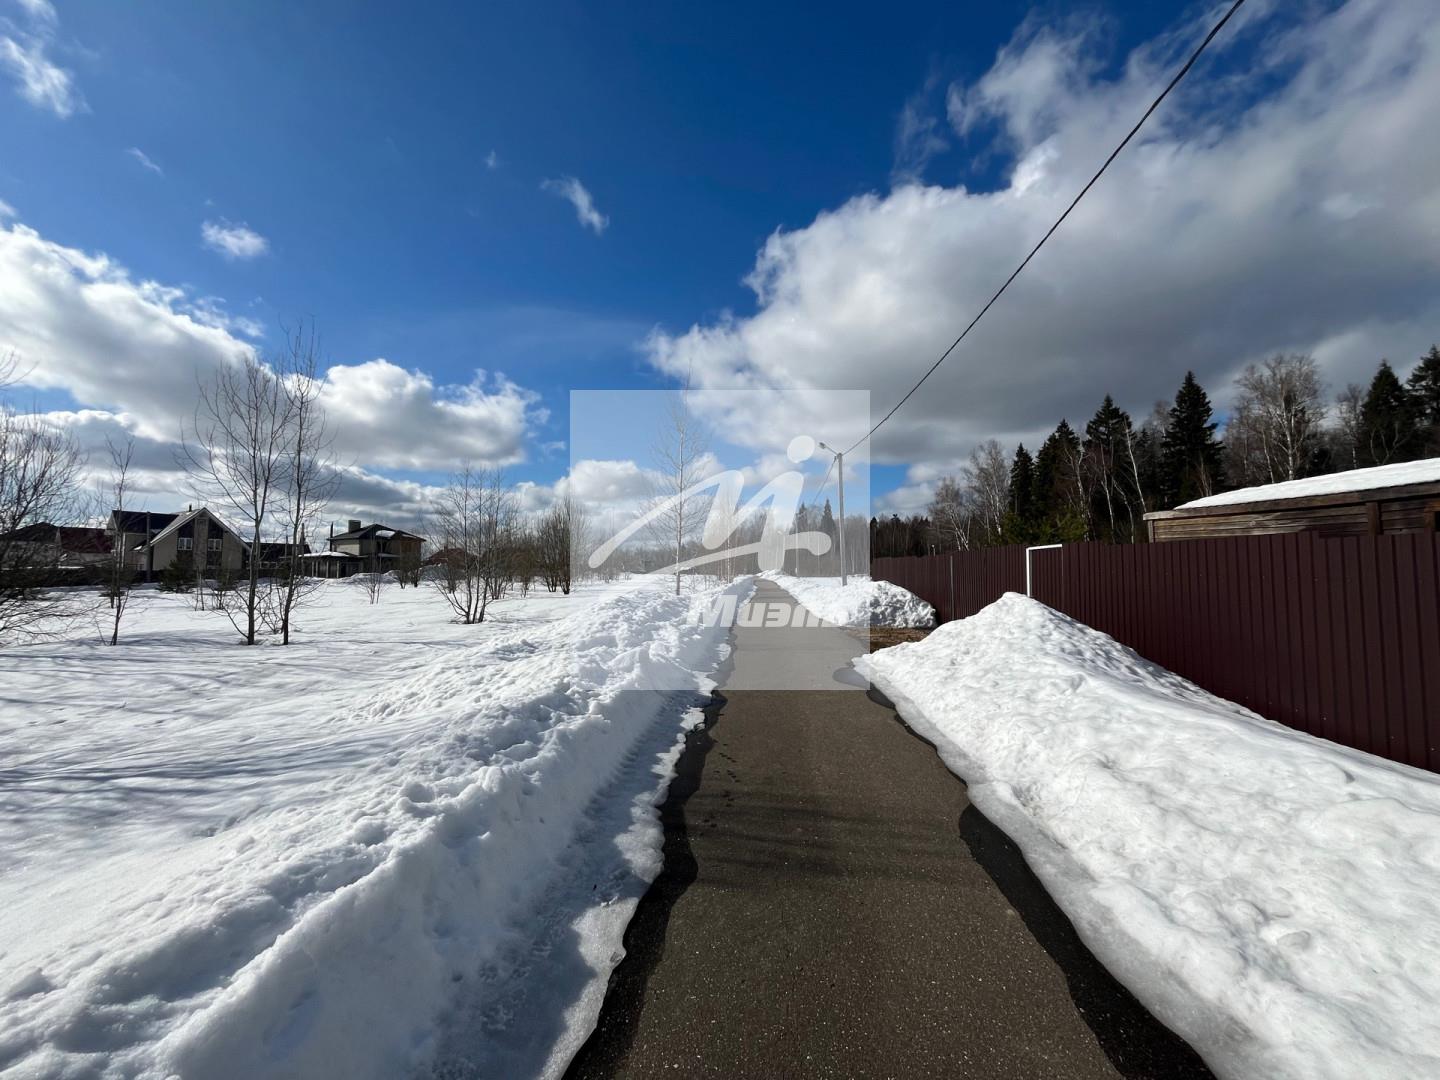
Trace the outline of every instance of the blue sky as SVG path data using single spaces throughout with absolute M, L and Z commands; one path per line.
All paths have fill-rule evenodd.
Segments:
M 0 0 L 12 53 L 0 107 L 0 198 L 45 244 L 108 258 L 129 278 L 184 291 L 169 307 L 206 311 L 238 340 L 273 345 L 280 322 L 313 317 L 334 363 L 359 366 L 380 358 L 427 379 L 439 399 L 472 382 L 476 369 L 507 377 L 526 404 L 515 478 L 550 485 L 566 470 L 570 389 L 672 386 L 683 369 L 714 393 L 736 373 L 749 386 L 778 374 L 824 382 L 827 355 L 836 355 L 833 385 L 863 385 L 882 409 L 923 369 L 1153 93 L 1212 11 L 1202 6 L 1109 3 L 1075 8 L 1020 3 L 808 6 L 631 4 L 359 5 L 348 3 L 175 4 Z M 1070 344 L 979 339 L 971 371 L 953 376 L 894 444 L 876 446 L 875 492 L 920 494 L 982 437 L 1033 439 L 1063 414 L 1081 422 L 1107 390 L 1140 414 L 1192 365 L 1221 381 L 1252 352 L 1287 345 L 1316 350 L 1340 378 L 1372 362 L 1382 340 L 1407 349 L 1429 323 L 1419 284 L 1404 300 L 1330 319 L 1283 312 L 1269 331 L 1193 356 L 1193 333 L 1168 349 L 1162 322 L 1131 331 L 1167 362 L 1137 356 L 1088 380 Z M 1245 129 L 1288 107 L 1287 132 L 1307 113 L 1303 73 L 1362 32 L 1391 51 L 1392 95 L 1334 121 L 1361 125 L 1368 106 L 1402 108 L 1430 75 L 1354 0 L 1286 20 L 1258 11 L 1155 133 L 1178 153 L 1198 142 L 1221 164 L 1257 153 Z M 1172 212 L 1116 230 L 1143 173 L 1119 173 L 1091 228 L 1132 268 L 1136 243 L 1158 253 L 1185 205 L 1242 229 L 1234 207 L 1176 195 Z M 1399 152 L 1320 187 L 1300 207 L 1324 226 L 1327 205 L 1395 211 L 1386 228 L 1414 228 L 1424 206 L 1366 189 Z M 905 259 L 907 237 L 932 286 L 918 315 L 894 299 L 861 327 L 840 325 L 867 273 L 895 292 L 919 293 L 876 249 Z M 99 376 L 71 377 L 43 351 L 28 358 L 57 372 L 31 389 L 42 408 L 138 411 L 117 391 L 109 401 Z M 394 453 L 366 464 L 375 476 L 422 483 L 436 477 L 438 461 Z M 14 48 L 66 74 L 64 94 L 28 98 Z M 775 325 L 802 326 L 806 346 L 838 336 L 793 372 Z M 1083 371 L 1027 410 L 1019 402 L 1061 364 Z M 1045 281 L 993 320 L 1033 321 L 1026 304 L 1058 290 Z M 594 202 L 588 225 L 563 193 L 573 178 Z M 1238 251 L 1223 287 L 1254 292 Z M 1316 168 L 1311 146 L 1266 168 Z M 1084 248 L 1052 261 L 1060 291 Z M 180 351 L 156 377 L 192 381 Z M 1286 57 L 1256 65 L 1257 48 L 1285 41 Z M 1007 383 L 994 371 L 1029 364 L 1029 378 Z M 908 223 L 888 238 L 874 235 L 887 216 Z M 1085 326 L 1095 350 L 1114 349 L 1104 331 Z M 848 349 L 871 332 L 894 346 Z M 37 351 L 22 326 L 11 347 Z M 817 301 L 814 281 L 838 283 Z M 1379 286 L 1362 258 L 1362 284 Z

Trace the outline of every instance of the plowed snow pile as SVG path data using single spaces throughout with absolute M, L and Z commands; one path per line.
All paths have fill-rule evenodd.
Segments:
M 974 804 L 1019 843 L 1031 865 L 1097 956 L 1160 1018 L 1189 1040 L 1219 1074 L 1236 1078 L 1432 1078 L 1440 1076 L 1440 778 L 1284 728 L 1203 691 L 1099 633 L 1022 596 L 1010 594 L 968 619 L 942 626 L 922 642 L 900 645 L 857 660 L 857 665 L 968 784 Z
M 631 910 L 660 865 L 657 812 L 681 736 L 728 649 L 726 628 L 700 627 L 690 608 L 715 594 L 673 597 L 663 581 L 497 605 L 485 626 L 455 627 L 429 591 L 390 592 L 372 607 L 359 589 L 333 582 L 299 646 L 244 649 L 185 598 L 151 596 L 118 649 L 77 641 L 7 650 L 0 660 L 0 798 L 0 1071 L 10 1076 L 399 1077 L 460 1062 L 489 1076 L 557 1073 L 592 1025 Z
M 769 572 L 761 576 L 773 581 L 788 592 L 806 608 L 825 621 L 839 626 L 928 627 L 934 625 L 935 613 L 933 607 L 907 590 L 886 581 L 874 581 L 867 576 L 853 575 L 843 587 L 838 577 L 798 577 L 780 572 Z

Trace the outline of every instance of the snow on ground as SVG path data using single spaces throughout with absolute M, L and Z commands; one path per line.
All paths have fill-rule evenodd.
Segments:
M 1011 593 L 971 618 L 942 626 L 922 642 L 896 646 L 859 659 L 856 665 L 893 701 L 910 726 L 935 743 L 948 766 L 967 781 L 974 805 L 1018 842 L 1030 864 L 1101 961 L 1165 1022 L 1189 1040 L 1220 1075 L 1239 1078 L 1415 1078 L 1440 1076 L 1440 778 L 1293 731 L 1203 691 L 1108 638 L 1032 600 Z
M 388 1077 L 465 1067 L 496 1075 L 556 1074 L 592 1027 L 630 912 L 661 864 L 656 802 L 668 782 L 682 735 L 727 651 L 727 628 L 705 628 L 691 611 L 715 592 L 673 597 L 664 581 L 638 580 L 498 603 L 483 626 L 456 626 L 433 591 L 388 589 L 375 607 L 353 583 L 327 582 L 317 606 L 302 613 L 297 645 L 243 649 L 220 614 L 192 611 L 189 597 L 142 593 L 117 649 L 86 638 L 0 650 L 0 1073 L 17 1076 Z M 745 598 L 749 580 L 728 587 Z
M 780 572 L 768 572 L 760 576 L 773 581 L 792 595 L 800 604 L 825 621 L 840 626 L 928 627 L 934 625 L 935 615 L 933 607 L 907 590 L 886 581 L 873 581 L 868 576 L 850 575 L 847 585 L 842 586 L 839 577 L 798 577 Z
M 1384 488 L 1412 484 L 1440 481 L 1440 457 L 1354 470 L 1234 490 L 1188 502 L 1176 509 L 1188 509 L 1235 505 L 1260 501 L 1279 500 Z

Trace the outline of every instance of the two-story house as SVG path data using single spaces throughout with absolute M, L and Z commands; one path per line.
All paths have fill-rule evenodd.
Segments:
M 178 560 L 194 567 L 198 575 L 213 577 L 222 574 L 239 574 L 245 566 L 247 546 L 244 540 L 208 509 L 201 507 L 174 514 L 155 513 L 146 511 L 112 511 L 109 531 L 118 541 L 122 550 L 130 553 L 135 570 L 149 580 Z
M 381 523 L 365 525 L 358 519 L 350 519 L 346 531 L 329 537 L 329 550 L 305 556 L 315 577 L 347 577 L 355 573 L 373 573 L 420 565 L 422 547 L 425 542 L 422 537 Z

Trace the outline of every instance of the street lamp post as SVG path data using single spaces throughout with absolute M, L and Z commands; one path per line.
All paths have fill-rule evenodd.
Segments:
M 819 446 L 833 454 L 836 459 L 838 478 L 839 528 L 839 555 L 842 583 L 842 587 L 849 583 L 846 566 L 845 533 L 844 480 L 844 452 L 838 451 L 824 443 L 820 441 Z

